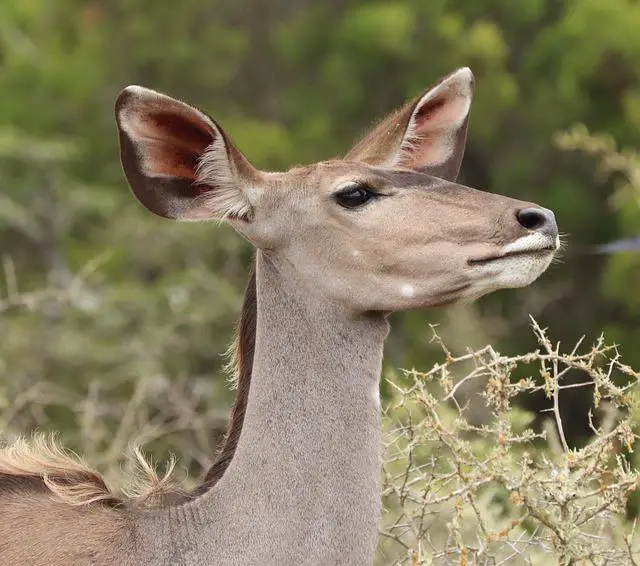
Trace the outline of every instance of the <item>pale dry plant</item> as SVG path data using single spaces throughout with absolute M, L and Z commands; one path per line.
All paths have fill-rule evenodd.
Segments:
M 596 160 L 597 164 L 596 179 L 601 182 L 614 178 L 614 189 L 609 199 L 609 206 L 618 213 L 622 226 L 630 230 L 632 235 L 593 247 L 592 252 L 615 255 L 624 252 L 637 252 L 640 248 L 640 236 L 637 231 L 640 208 L 640 155 L 637 149 L 628 147 L 620 149 L 613 136 L 601 133 L 591 133 L 583 124 L 578 124 L 569 130 L 557 133 L 553 140 L 558 148 L 565 151 L 578 151 Z M 633 265 L 633 261 L 626 266 L 628 270 Z M 635 284 L 631 281 L 632 289 Z M 623 287 L 630 284 L 626 282 Z
M 585 125 L 577 124 L 569 130 L 556 134 L 554 141 L 557 147 L 565 151 L 579 151 L 596 159 L 598 164 L 597 176 L 600 180 L 604 180 L 613 173 L 622 173 L 622 181 L 613 193 L 611 199 L 612 206 L 617 209 L 621 208 L 630 204 L 640 208 L 640 156 L 635 148 L 620 149 L 614 137 L 608 134 L 600 133 L 591 133 Z
M 627 502 L 640 483 L 640 473 L 631 465 L 629 456 L 637 439 L 634 417 L 640 412 L 639 373 L 622 363 L 616 347 L 605 343 L 602 337 L 590 348 L 581 353 L 581 342 L 566 353 L 551 342 L 545 331 L 533 320 L 533 329 L 541 347 L 536 352 L 511 356 L 502 355 L 490 346 L 458 356 L 452 355 L 440 341 L 446 359 L 427 372 L 407 371 L 407 386 L 392 383 L 395 394 L 386 411 L 384 490 L 385 511 L 378 555 L 378 564 L 487 564 L 640 564 L 640 538 L 636 534 L 635 523 L 626 519 Z M 559 399 L 568 388 L 589 388 L 593 396 L 593 410 L 588 414 L 593 438 L 582 448 L 570 448 L 564 432 Z M 482 382 L 484 399 L 493 416 L 489 424 L 474 426 L 467 421 L 467 407 L 459 397 L 459 388 L 469 381 Z M 530 426 L 534 417 L 513 403 L 514 397 L 541 394 L 549 401 L 548 422 L 535 432 Z M 578 381 L 568 379 L 569 373 L 582 375 Z
M 207 469 L 226 428 L 229 411 L 216 393 L 225 377 L 179 375 L 172 378 L 167 376 L 155 355 L 162 342 L 151 348 L 144 341 L 139 344 L 130 341 L 122 344 L 122 350 L 133 350 L 130 371 L 109 374 L 108 379 L 89 371 L 83 383 L 55 382 L 29 377 L 25 370 L 12 372 L 0 355 L 0 447 L 13 444 L 19 452 L 22 439 L 30 440 L 49 454 L 56 454 L 57 444 L 70 448 L 103 475 L 108 485 L 116 492 L 141 495 L 159 481 L 168 484 L 181 483 L 186 489 L 194 487 L 197 477 L 189 477 L 189 471 L 198 473 Z M 94 293 L 87 278 L 98 264 L 89 264 L 64 287 L 54 286 L 31 292 L 19 292 L 10 260 L 4 259 L 6 290 L 0 299 L 0 326 L 11 332 L 11 315 L 18 311 L 35 318 L 47 316 L 60 320 L 62 326 L 50 325 L 57 332 L 64 332 L 64 318 L 75 309 L 81 309 L 88 294 Z M 178 331 L 170 325 L 152 336 L 176 335 Z M 61 423 L 60 408 L 63 408 L 64 434 L 55 433 Z M 154 455 L 160 456 L 166 463 L 153 463 Z M 122 467 L 130 468 L 129 473 L 122 474 Z M 130 483 L 121 484 L 123 478 L 130 478 Z M 58 443 L 54 443 L 55 436 L 61 436 Z

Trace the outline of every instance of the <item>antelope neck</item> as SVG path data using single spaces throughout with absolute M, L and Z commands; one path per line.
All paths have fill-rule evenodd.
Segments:
M 207 556 L 211 563 L 278 564 L 371 564 L 375 549 L 380 508 L 379 489 L 380 461 L 380 415 L 378 391 L 384 337 L 389 329 L 382 314 L 356 315 L 319 297 L 316 289 L 299 284 L 291 267 L 258 253 L 256 268 L 258 307 L 256 343 L 252 380 L 245 419 L 237 450 L 228 470 L 217 485 L 205 495 L 177 511 L 199 518 L 200 528 L 207 530 L 207 537 L 197 536 L 198 555 Z

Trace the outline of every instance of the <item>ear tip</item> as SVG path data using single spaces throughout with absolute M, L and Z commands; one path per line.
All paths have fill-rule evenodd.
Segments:
M 138 101 L 150 100 L 151 99 L 158 98 L 159 94 L 157 92 L 145 87 L 137 85 L 128 85 L 119 94 L 116 100 L 115 107 L 116 105 L 116 111 L 133 102 Z
M 446 89 L 451 89 L 459 95 L 470 99 L 473 95 L 475 78 L 469 67 L 465 66 L 457 69 L 440 80 L 440 83 L 432 90 L 436 90 L 442 87 Z
M 474 85 L 475 79 L 474 75 L 472 71 L 469 66 L 465 66 L 458 69 L 452 74 L 452 78 L 455 77 L 459 81 L 466 84 L 471 90 Z

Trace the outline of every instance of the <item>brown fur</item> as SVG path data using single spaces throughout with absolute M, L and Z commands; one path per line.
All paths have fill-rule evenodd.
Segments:
M 134 547 L 134 531 L 130 518 L 110 505 L 106 499 L 102 499 L 100 504 L 82 505 L 70 505 L 68 499 L 59 497 L 59 493 L 54 493 L 40 478 L 33 476 L 17 476 L 1 475 L 0 480 L 0 518 L 0 554 L 3 566 L 42 564 L 71 566 L 89 564 L 128 564 L 126 550 Z M 84 488 L 92 484 L 84 477 L 81 481 Z M 82 535 L 73 529 L 82 524 Z

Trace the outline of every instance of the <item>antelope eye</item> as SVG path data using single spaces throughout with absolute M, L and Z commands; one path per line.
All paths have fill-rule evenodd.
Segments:
M 370 188 L 363 184 L 357 183 L 351 183 L 334 194 L 334 198 L 339 205 L 345 208 L 353 209 L 362 206 L 372 199 L 376 197 L 376 195 Z

